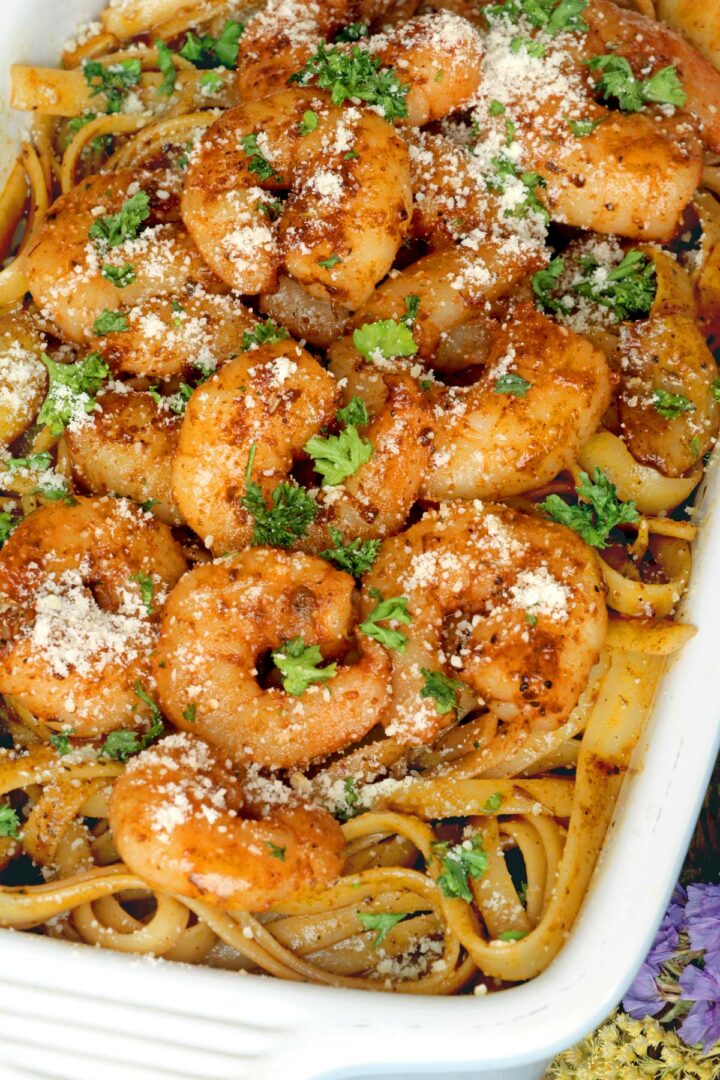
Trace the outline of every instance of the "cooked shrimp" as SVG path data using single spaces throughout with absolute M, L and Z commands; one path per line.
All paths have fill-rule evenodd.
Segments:
M 164 379 L 198 370 L 206 374 L 223 365 L 241 351 L 245 332 L 253 329 L 258 323 L 253 313 L 234 296 L 211 293 L 200 287 L 191 287 L 190 291 L 173 296 L 152 297 L 133 306 L 126 314 L 127 330 L 107 333 L 96 342 L 95 348 L 101 352 L 113 371 Z
M 172 472 L 173 495 L 185 520 L 215 554 L 223 554 L 246 546 L 251 541 L 253 518 L 240 502 L 245 492 L 249 470 L 268 498 L 280 482 L 287 479 L 295 457 L 300 455 L 307 440 L 333 418 L 337 392 L 331 376 L 302 348 L 292 341 L 279 341 L 248 352 L 236 358 L 196 390 L 187 405 Z
M 77 498 L 72 506 L 54 504 L 35 511 L 18 526 L 0 553 L 0 589 L 12 605 L 4 615 L 9 630 L 0 650 L 0 691 L 13 695 L 36 716 L 72 728 L 80 738 L 134 725 L 147 714 L 136 692 L 136 684 L 148 678 L 160 609 L 166 596 L 185 570 L 185 560 L 168 527 L 126 500 L 109 498 Z
M 96 495 L 115 494 L 125 496 L 139 503 L 152 502 L 151 510 L 157 518 L 171 525 L 182 525 L 182 518 L 173 498 L 171 486 L 172 458 L 178 442 L 181 419 L 161 402 L 156 402 L 150 394 L 126 389 L 122 391 L 107 391 L 98 396 L 99 407 L 79 429 L 67 429 L 65 436 L 74 475 L 87 490 Z
M 373 447 L 372 457 L 338 487 L 322 488 L 317 497 L 318 515 L 298 545 L 303 550 L 316 552 L 332 546 L 330 529 L 338 529 L 345 538 L 373 539 L 391 535 L 403 527 L 416 500 L 430 463 L 432 448 L 432 417 L 426 395 L 408 375 L 386 376 L 387 397 L 382 411 L 362 435 Z
M 592 0 L 583 15 L 590 28 L 590 41 L 593 52 L 602 53 L 611 45 L 613 54 L 627 59 L 637 76 L 646 79 L 668 65 L 674 65 L 686 95 L 686 103 L 681 109 L 699 119 L 703 141 L 709 150 L 720 153 L 720 113 L 717 108 L 720 97 L 720 72 L 706 59 L 680 34 L 666 25 L 637 12 L 622 8 L 609 0 Z
M 517 25 L 509 19 L 497 19 L 487 35 L 482 81 L 473 115 L 479 136 L 474 148 L 479 165 L 498 189 L 508 188 L 507 170 L 526 175 L 538 174 L 544 186 L 535 187 L 536 196 L 545 204 L 554 220 L 598 232 L 665 241 L 672 237 L 698 184 L 702 162 L 701 145 L 687 116 L 667 116 L 657 107 L 629 114 L 609 110 L 597 102 L 594 85 L 584 61 L 588 50 L 584 35 L 566 34 L 559 39 L 542 38 L 543 55 L 532 55 L 524 48 L 516 49 Z
M 302 804 L 286 790 L 286 803 L 265 805 L 250 802 L 237 777 L 206 743 L 183 732 L 169 737 L 134 758 L 114 784 L 110 802 L 110 826 L 117 849 L 130 870 L 161 891 L 199 899 L 225 910 L 263 911 L 304 890 L 329 885 L 342 871 L 343 834 L 339 825 L 327 811 Z
M 215 279 L 203 262 L 189 236 L 177 221 L 177 203 L 163 187 L 158 174 L 123 170 L 89 177 L 55 202 L 50 209 L 26 258 L 26 272 L 32 297 L 45 315 L 51 318 L 66 339 L 85 344 L 93 333 L 93 324 L 105 309 L 114 311 L 153 296 L 179 293 L 190 282 L 211 285 Z M 103 237 L 91 238 L 89 234 L 93 226 L 116 215 L 131 198 L 145 193 L 150 201 L 145 208 L 140 207 L 133 226 L 126 230 L 127 238 L 111 247 Z M 123 286 L 115 283 L 106 276 L 124 272 L 132 279 Z
M 291 278 L 283 275 L 279 280 L 277 290 L 261 295 L 259 306 L 262 312 L 287 329 L 294 338 L 305 341 L 316 347 L 326 349 L 340 337 L 348 321 L 349 311 L 331 301 L 312 296 L 305 288 Z
M 468 106 L 471 102 L 480 82 L 483 47 L 481 39 L 475 27 L 465 19 L 448 11 L 438 11 L 417 17 L 370 38 L 367 48 L 387 67 L 393 68 L 401 82 L 409 86 L 407 97 L 407 123 L 422 126 Z
M 476 383 L 469 387 L 449 387 L 439 391 L 440 418 L 436 423 L 433 463 L 421 490 L 424 497 L 431 499 L 496 497 L 513 495 L 543 485 L 576 460 L 580 448 L 593 435 L 610 401 L 610 374 L 604 355 L 583 338 L 551 321 L 526 302 L 511 308 L 504 326 L 496 333 L 485 368 Z
M 407 147 L 398 134 L 372 111 L 332 106 L 326 97 L 310 90 L 292 89 L 228 110 L 207 130 L 187 172 L 182 201 L 182 217 L 207 262 L 224 281 L 245 295 L 273 291 L 281 266 L 314 295 L 355 309 L 364 302 L 389 269 L 408 227 L 412 203 Z M 283 207 L 272 194 L 291 189 L 291 196 Z M 303 117 L 312 112 L 317 125 L 306 132 Z
M 413 216 L 411 226 L 412 234 L 425 240 L 435 249 L 451 246 L 475 230 L 486 227 L 498 216 L 497 200 L 488 191 L 483 179 L 478 177 L 473 169 L 473 159 L 464 148 L 456 145 L 444 135 L 420 130 L 410 130 L 404 134 L 409 143 L 411 180 L 413 191 Z
M 360 739 L 379 721 L 388 702 L 389 661 L 384 649 L 368 637 L 358 638 L 359 660 L 352 664 L 339 664 L 329 678 L 327 671 L 297 696 L 276 686 L 262 687 L 258 671 L 266 654 L 301 638 L 303 646 L 318 646 L 326 659 L 345 649 L 352 626 L 353 579 L 318 558 L 302 554 L 290 554 L 270 548 L 254 548 L 211 565 L 198 566 L 185 575 L 168 599 L 155 655 L 155 672 L 160 703 L 177 727 L 196 732 L 235 761 L 250 761 L 269 767 L 291 767 L 333 753 Z
M 443 713 L 427 690 L 427 672 L 444 674 L 467 684 L 500 717 L 525 729 L 550 730 L 561 724 L 575 705 L 604 641 L 607 620 L 601 576 L 592 552 L 571 530 L 501 507 L 462 503 L 443 504 L 405 532 L 383 543 L 378 560 L 364 580 L 363 613 L 375 607 L 375 589 L 384 597 L 406 597 L 410 622 L 401 628 L 407 640 L 404 649 L 393 650 L 393 708 L 384 722 L 386 732 L 408 744 L 426 743 L 457 718 L 452 707 Z
M 0 318 L 0 445 L 7 446 L 22 434 L 30 425 L 37 414 L 45 396 L 47 381 L 47 370 L 41 360 L 44 344 L 44 339 L 29 314 L 19 311 Z
M 698 460 L 714 445 L 720 423 L 720 406 L 714 395 L 718 367 L 693 319 L 673 314 L 622 325 L 620 336 L 621 383 L 618 404 L 622 436 L 634 458 L 642 464 L 656 468 L 666 476 L 678 477 L 696 468 Z

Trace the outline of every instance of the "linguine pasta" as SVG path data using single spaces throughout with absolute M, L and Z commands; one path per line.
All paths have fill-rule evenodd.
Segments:
M 720 76 L 645 4 L 539 4 L 269 2 L 266 7 L 223 0 L 115 0 L 65 48 L 61 68 L 13 67 L 12 106 L 34 113 L 32 128 L 0 196 L 0 431 L 3 447 L 0 811 L 0 925 L 121 951 L 335 986 L 424 994 L 482 993 L 535 977 L 551 963 L 573 929 L 665 664 L 695 632 L 675 615 L 691 574 L 696 527 L 683 510 L 699 483 L 720 422 L 714 357 L 720 224 L 713 102 Z M 658 12 L 703 50 L 702 26 L 678 3 Z M 646 47 L 668 62 L 640 72 Z M 649 117 L 655 142 L 642 161 Z M 621 43 L 641 37 L 637 58 Z

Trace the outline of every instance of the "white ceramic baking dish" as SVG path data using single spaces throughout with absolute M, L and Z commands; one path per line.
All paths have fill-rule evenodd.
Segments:
M 486 1080 L 538 1080 L 552 1054 L 581 1038 L 616 1006 L 648 949 L 682 862 L 718 747 L 720 707 L 717 678 L 720 638 L 720 482 L 716 459 L 702 496 L 703 522 L 685 614 L 700 630 L 667 673 L 637 757 L 637 771 L 628 778 L 597 872 L 570 940 L 550 969 L 530 983 L 490 997 L 429 999 L 328 989 L 132 957 L 0 930 L 0 1078 L 51 1077 L 66 1080 L 136 1080 L 140 1077 L 193 1080 L 309 1080 L 388 1076 L 452 1078 L 470 1074 Z M 0 0 L 0 103 L 8 101 L 9 65 L 16 60 L 56 64 L 63 40 L 98 11 L 102 0 Z M 1 113 L 3 167 L 9 163 L 21 118 L 11 118 L 5 106 Z

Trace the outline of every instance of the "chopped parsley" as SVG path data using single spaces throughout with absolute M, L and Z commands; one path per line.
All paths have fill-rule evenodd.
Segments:
M 332 679 L 337 673 L 337 665 L 334 661 L 323 668 L 318 667 L 324 661 L 320 649 L 317 645 L 307 646 L 301 636 L 288 641 L 272 653 L 272 659 L 282 675 L 282 684 L 285 691 L 295 696 L 301 696 L 311 684 L 326 682 Z
M 283 204 L 277 200 L 260 201 L 256 205 L 257 209 L 272 222 L 277 221 L 283 210 Z
M 17 814 L 9 804 L 5 803 L 0 806 L 0 837 L 6 837 L 14 839 L 19 839 L 20 833 L 20 822 Z
M 318 113 L 313 110 L 308 110 L 304 112 L 301 122 L 300 121 L 299 128 L 300 135 L 304 137 L 317 129 L 319 121 Z
M 381 643 L 384 647 L 404 652 L 407 644 L 407 635 L 397 629 L 379 626 L 379 622 L 392 621 L 406 625 L 412 622 L 412 617 L 407 610 L 408 599 L 404 597 L 393 597 L 385 599 L 380 598 L 379 594 L 375 594 L 379 601 L 367 617 L 359 626 L 361 632 Z
M 670 392 L 662 388 L 658 388 L 653 391 L 652 404 L 659 415 L 666 419 L 677 419 L 682 413 L 695 411 L 696 405 L 684 395 Z
M 420 297 L 414 294 L 410 294 L 406 296 L 404 301 L 406 313 L 402 320 L 411 329 L 418 317 L 420 305 Z
M 590 256 L 581 259 L 581 265 L 587 279 L 572 286 L 578 294 L 612 310 L 617 320 L 621 321 L 642 316 L 649 312 L 655 297 L 656 289 L 656 272 L 654 262 L 637 249 L 631 249 L 623 258 L 619 265 L 607 273 L 603 280 L 598 282 L 591 280 L 598 265 L 596 260 Z
M 601 117 L 594 120 L 586 119 L 574 120 L 566 117 L 566 121 L 575 137 L 583 138 L 589 136 L 607 117 Z
M 134 576 L 133 580 L 137 582 L 140 588 L 141 597 L 142 601 L 146 608 L 148 615 L 152 615 L 154 612 L 153 600 L 154 596 L 154 582 L 152 576 L 141 571 Z
M 259 148 L 257 141 L 257 134 L 248 134 L 240 138 L 241 146 L 248 159 L 248 170 L 257 176 L 260 181 L 267 180 L 273 178 L 280 179 L 279 175 L 271 164 L 263 155 Z
M 137 238 L 141 226 L 150 215 L 150 200 L 146 191 L 140 191 L 124 201 L 118 213 L 98 218 L 91 226 L 88 234 L 90 239 L 98 241 L 101 245 L 113 248 L 127 241 Z
M 188 723 L 196 723 L 197 707 L 195 703 L 191 703 L 182 712 L 183 719 Z
M 365 540 L 355 538 L 347 543 L 343 542 L 341 530 L 331 527 L 329 531 L 333 546 L 320 552 L 320 556 L 354 577 L 359 578 L 373 566 L 377 558 L 381 542 L 381 539 Z
M 54 474 L 54 479 L 60 482 L 41 484 L 32 490 L 30 494 L 40 494 L 46 501 L 53 502 L 57 502 L 61 501 L 70 506 L 75 506 L 77 501 L 70 492 L 67 487 L 66 481 Z
M 124 729 L 120 729 L 110 732 L 100 750 L 100 755 L 124 762 L 131 756 L 146 748 L 151 742 L 162 734 L 164 730 L 163 718 L 159 708 L 143 688 L 142 684 L 139 680 L 135 685 L 135 694 L 149 707 L 151 714 L 151 726 L 145 734 L 140 735 L 135 731 Z
M 406 322 L 388 319 L 365 324 L 353 331 L 353 343 L 360 353 L 367 359 L 372 359 L 374 353 L 379 353 L 383 358 L 390 359 L 401 356 L 412 356 L 417 353 L 418 347 Z
M 534 58 L 542 58 L 546 52 L 546 46 L 542 42 L 529 38 L 519 36 L 512 39 L 510 46 L 510 50 L 512 54 L 517 55 L 523 50 L 530 56 Z
M 335 265 L 343 263 L 343 258 L 336 254 L 332 254 L 324 259 L 317 260 L 317 264 L 321 267 L 327 269 L 332 269 Z
M 121 266 L 117 266 L 109 264 L 103 264 L 101 273 L 103 277 L 114 285 L 119 288 L 124 288 L 133 283 L 136 279 L 136 272 L 133 265 L 126 262 Z
M 213 95 L 218 93 L 224 86 L 224 80 L 217 70 L 208 70 L 203 72 L 200 78 L 200 88 L 208 95 Z
M 526 380 L 520 375 L 513 373 L 509 373 L 500 376 L 496 379 L 493 390 L 495 394 L 518 396 L 524 398 L 533 384 Z
M 512 942 L 521 940 L 528 935 L 528 931 L 516 930 L 507 930 L 509 931 L 504 931 L 498 934 L 497 940 L 508 942 Z
M 506 0 L 506 2 L 485 7 L 484 12 L 490 21 L 497 18 L 503 18 L 516 23 L 523 19 L 550 36 L 565 32 L 584 32 L 589 29 L 588 25 L 580 16 L 587 6 L 588 0 Z
M 336 415 L 337 420 L 345 425 L 362 426 L 369 424 L 370 418 L 364 400 L 358 396 L 354 396 L 346 407 L 337 410 Z
M 379 108 L 386 120 L 402 119 L 407 116 L 406 98 L 409 87 L 401 83 L 393 69 L 382 67 L 380 60 L 365 49 L 356 46 L 349 51 L 321 43 L 314 54 L 301 69 L 290 77 L 289 82 L 307 86 L 314 82 L 319 88 L 331 91 L 332 104 L 339 105 L 350 99 L 358 99 Z
M 494 792 L 488 799 L 481 809 L 480 813 L 487 814 L 493 814 L 497 812 L 502 804 L 503 800 L 503 795 L 499 792 Z
M 464 684 L 459 680 L 453 679 L 438 671 L 431 671 L 426 668 L 421 668 L 421 673 L 424 679 L 424 683 L 420 691 L 420 698 L 432 698 L 435 702 L 437 712 L 442 715 L 458 709 L 458 694 L 463 688 Z
M 356 816 L 361 812 L 359 807 L 360 799 L 355 780 L 351 777 L 347 777 L 344 781 L 344 792 L 345 806 L 337 808 L 334 812 L 334 815 L 339 821 L 344 822 Z
M 531 281 L 533 292 L 536 298 L 536 306 L 548 311 L 556 312 L 562 309 L 562 305 L 552 295 L 565 268 L 564 259 L 560 257 L 553 258 L 548 266 L 533 275 Z
M 107 113 L 116 113 L 121 111 L 123 102 L 130 89 L 140 83 L 142 71 L 141 60 L 134 58 L 107 65 L 95 60 L 86 60 L 82 66 L 83 74 L 87 85 L 91 92 L 91 98 L 101 94 L 105 94 Z
M 73 728 L 59 733 L 52 734 L 50 737 L 50 742 L 60 756 L 64 756 L 72 750 L 72 746 L 70 742 L 69 736 L 75 733 Z
M 713 380 L 712 391 L 713 397 L 716 401 L 720 402 L 720 379 L 716 378 Z
M 24 469 L 35 471 L 44 471 L 50 468 L 52 463 L 52 458 L 49 452 L 42 452 L 24 457 L 20 457 L 8 460 L 6 463 L 8 470 L 13 471 Z
M 215 38 L 208 34 L 196 35 L 191 31 L 187 33 L 185 41 L 178 54 L 198 68 L 213 68 L 221 66 L 234 70 L 237 66 L 239 43 L 245 28 L 244 24 L 233 20 L 228 20 L 220 36 Z
M 351 425 L 338 435 L 325 438 L 315 435 L 305 444 L 304 449 L 312 459 L 314 468 L 323 478 L 323 483 L 331 486 L 338 485 L 349 476 L 354 475 L 361 466 L 370 460 L 374 451 L 371 443 L 360 436 L 356 427 Z
M 626 58 L 612 54 L 605 54 L 586 61 L 587 67 L 592 71 L 600 71 L 601 75 L 596 86 L 602 100 L 616 102 L 622 112 L 636 112 L 648 103 L 660 103 L 681 107 L 685 105 L 687 97 L 674 66 L 670 64 L 648 79 L 642 80 L 635 78 L 630 64 Z
M 391 930 L 400 922 L 407 918 L 409 913 L 376 913 L 378 914 L 358 912 L 357 915 L 358 919 L 366 930 L 376 931 L 376 935 L 372 943 L 372 947 L 376 949 L 380 947 Z
M 49 375 L 49 386 L 47 395 L 38 415 L 38 423 L 48 425 L 52 434 L 60 435 L 68 424 L 80 413 L 91 413 L 95 407 L 95 400 L 94 396 L 105 378 L 111 373 L 101 354 L 91 353 L 82 360 L 72 364 L 57 363 L 44 353 L 41 358 L 47 367 Z
M 343 42 L 356 42 L 362 39 L 370 37 L 369 23 L 357 21 L 342 28 L 335 36 L 334 40 L 336 43 Z
M 268 319 L 263 323 L 259 323 L 255 329 L 251 331 L 244 331 L 243 335 L 242 346 L 243 350 L 247 351 L 256 346 L 275 343 L 279 341 L 287 339 L 288 333 L 285 328 L 276 324 L 272 319 Z
M 2 511 L 0 514 L 0 548 L 5 544 L 16 527 L 18 522 L 9 511 Z
M 174 93 L 176 81 L 176 72 L 172 52 L 165 42 L 159 39 L 154 43 L 158 54 L 158 65 L 163 78 L 157 92 L 158 96 L 170 96 Z
M 113 311 L 105 309 L 98 318 L 94 321 L 93 328 L 93 333 L 99 336 L 104 336 L 111 333 L 122 332 L 126 332 L 130 329 L 127 317 L 119 311 Z
M 433 843 L 432 850 L 441 863 L 441 872 L 437 879 L 437 884 L 445 897 L 462 899 L 469 903 L 472 902 L 473 897 L 469 884 L 469 878 L 478 880 L 484 876 L 488 868 L 488 858 L 483 848 L 482 839 L 478 834 L 469 839 L 463 840 L 458 844 L 451 846 L 446 842 Z
M 268 508 L 261 487 L 255 482 L 246 483 L 245 495 L 240 499 L 241 505 L 254 517 L 254 527 L 251 542 L 253 546 L 264 545 L 287 548 L 304 536 L 317 515 L 318 509 L 317 504 L 302 488 L 287 482 L 280 483 L 272 492 L 271 500 L 272 506 Z
M 272 857 L 284 862 L 286 858 L 286 847 L 273 844 L 272 842 L 266 841 L 266 845 Z
M 583 500 L 575 505 L 568 504 L 558 495 L 552 494 L 539 505 L 555 521 L 577 532 L 584 541 L 590 545 L 601 549 L 607 546 L 610 534 L 615 527 L 624 523 L 634 523 L 640 518 L 634 501 L 623 502 L 618 498 L 616 488 L 604 473 L 596 466 L 593 482 L 585 471 L 580 473 L 580 481 L 577 487 L 577 495 Z
M 496 117 L 504 114 L 506 110 L 506 106 L 495 98 L 490 103 L 488 110 L 490 116 Z

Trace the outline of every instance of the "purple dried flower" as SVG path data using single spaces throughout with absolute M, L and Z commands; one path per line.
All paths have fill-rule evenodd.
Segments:
M 706 950 L 711 953 L 720 952 L 720 884 L 689 885 L 686 912 L 690 941 L 693 951 Z
M 656 977 L 659 972 L 659 968 L 645 961 L 623 1000 L 623 1009 L 635 1019 L 642 1019 L 648 1016 L 653 1016 L 660 1012 L 665 1005 L 665 1000 L 656 983 Z
M 703 970 L 691 963 L 682 972 L 679 981 L 683 999 L 694 1003 L 690 1012 L 679 1030 L 679 1035 L 689 1046 L 701 1043 L 706 1050 L 720 1040 L 720 974 L 707 969 Z

